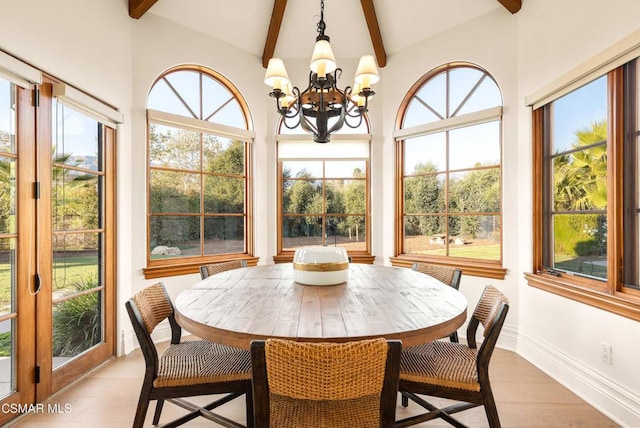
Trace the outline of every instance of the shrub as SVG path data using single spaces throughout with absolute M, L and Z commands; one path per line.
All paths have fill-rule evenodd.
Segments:
M 74 356 L 86 350 L 100 342 L 102 337 L 101 324 L 101 310 L 100 299 L 101 291 L 96 291 L 72 298 L 56 305 L 53 311 L 53 355 L 57 357 L 69 357 Z M 96 279 L 90 277 L 85 281 L 77 282 L 66 291 L 67 295 L 91 289 L 98 285 Z

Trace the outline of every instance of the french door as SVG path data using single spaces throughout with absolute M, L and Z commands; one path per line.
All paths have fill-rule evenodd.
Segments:
M 0 77 L 0 424 L 28 408 L 16 406 L 40 402 L 115 353 L 114 327 L 115 267 L 115 130 L 96 119 L 95 115 L 62 96 L 55 95 L 54 87 L 61 83 L 46 77 L 36 90 L 22 88 Z

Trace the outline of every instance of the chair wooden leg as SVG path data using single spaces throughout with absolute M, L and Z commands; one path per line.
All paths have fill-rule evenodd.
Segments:
M 485 388 L 482 393 L 483 397 L 485 411 L 490 428 L 500 428 L 501 426 L 494 397 L 490 388 Z
M 253 396 L 251 386 L 245 394 L 246 412 L 246 428 L 254 428 L 254 419 L 253 400 Z
M 457 331 L 450 335 L 450 341 L 453 343 L 459 343 L 459 340 Z
M 403 408 L 404 408 L 408 407 L 409 403 L 409 399 L 407 395 L 405 393 L 401 393 L 401 404 Z
M 150 400 L 150 396 L 149 391 L 147 391 L 143 388 L 140 395 L 132 427 L 135 428 L 142 428 L 143 426 L 146 415 L 149 405 Z
M 164 400 L 158 398 L 155 411 L 152 424 L 154 425 L 158 425 L 163 407 L 164 403 Z

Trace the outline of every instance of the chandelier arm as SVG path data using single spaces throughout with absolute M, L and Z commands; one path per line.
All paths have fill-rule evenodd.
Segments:
M 354 129 L 360 127 L 363 121 L 363 116 L 364 115 L 361 114 L 357 115 L 345 115 L 345 118 L 344 123 L 350 128 Z M 358 122 L 354 124 L 350 123 L 349 118 L 358 118 Z

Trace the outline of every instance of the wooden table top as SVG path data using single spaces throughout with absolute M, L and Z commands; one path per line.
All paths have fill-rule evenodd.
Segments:
M 324 341 L 341 342 L 379 337 L 402 340 L 404 346 L 412 346 L 445 337 L 461 326 L 466 318 L 467 301 L 460 292 L 427 275 L 404 268 L 352 263 L 349 267 L 349 280 L 344 284 L 325 286 L 303 285 L 295 282 L 292 264 L 264 265 L 232 270 L 211 276 L 179 294 L 174 302 L 177 322 L 186 330 L 202 338 L 247 349 L 253 339 L 281 338 L 300 341 Z

